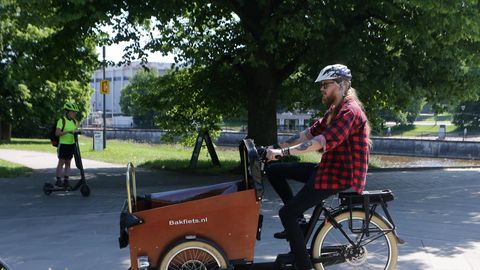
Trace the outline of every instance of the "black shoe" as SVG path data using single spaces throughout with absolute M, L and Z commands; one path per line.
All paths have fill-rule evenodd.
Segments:
M 305 232 L 307 228 L 307 223 L 304 217 L 303 219 L 299 219 L 298 222 L 302 231 Z M 275 233 L 274 234 L 274 238 L 279 239 L 286 239 L 286 232 L 284 229 L 283 231 Z
M 55 183 L 55 186 L 59 187 L 63 187 L 63 182 L 59 179 L 57 179 Z
M 294 253 L 290 252 L 286 254 L 278 254 L 274 263 L 276 267 L 274 268 L 279 269 L 285 269 L 290 268 L 291 270 L 294 266 L 295 259 L 293 254 Z
M 69 180 L 68 179 L 64 179 L 63 183 L 63 187 L 66 187 L 64 188 L 70 187 Z

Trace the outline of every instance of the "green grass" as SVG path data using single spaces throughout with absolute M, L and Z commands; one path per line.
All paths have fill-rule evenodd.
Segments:
M 426 121 L 435 122 L 436 120 L 439 121 L 452 121 L 453 119 L 453 115 L 451 114 L 440 114 L 436 116 L 432 114 L 425 114 L 423 115 L 419 115 L 416 120 L 417 121 Z
M 126 164 L 132 161 L 136 166 L 156 169 L 177 170 L 188 170 L 191 155 L 193 151 L 193 147 L 186 147 L 179 145 L 157 144 L 138 143 L 133 141 L 107 140 L 107 148 L 103 151 L 93 151 L 93 139 L 88 137 L 80 136 L 79 142 L 81 153 L 83 158 L 120 164 Z M 223 173 L 228 171 L 235 167 L 239 162 L 239 156 L 238 151 L 234 148 L 217 148 L 217 154 L 221 163 L 221 168 L 215 168 L 212 163 L 207 151 L 205 147 L 200 153 L 196 171 L 201 172 Z M 49 141 L 45 139 L 13 139 L 11 143 L 7 144 L 0 144 L 0 148 L 47 152 L 56 153 L 56 148 L 51 146 Z
M 32 171 L 32 169 L 15 163 L 13 163 L 6 161 L 0 159 L 0 178 L 12 178 L 20 176 L 24 176 L 30 174 Z
M 240 158 L 237 148 L 216 147 L 216 151 L 221 164 L 220 168 L 213 166 L 211 159 L 206 148 L 202 148 L 199 157 L 196 170 L 190 170 L 189 167 L 191 156 L 193 151 L 193 147 L 185 147 L 181 145 L 136 143 L 132 141 L 110 140 L 107 141 L 107 148 L 103 151 L 93 151 L 93 139 L 87 137 L 81 136 L 79 142 L 81 153 L 83 158 L 125 165 L 129 162 L 133 162 L 136 166 L 154 169 L 166 170 L 187 171 L 203 173 L 227 173 L 240 164 Z M 0 144 L 0 148 L 35 151 L 55 153 L 57 148 L 51 146 L 49 141 L 45 139 L 20 139 L 14 138 L 11 143 L 5 144 Z M 318 162 L 319 158 L 317 153 L 313 153 L 302 156 L 301 161 Z
M 222 123 L 220 123 L 220 127 L 223 129 L 239 131 L 243 129 L 247 126 L 247 122 L 246 120 L 238 119 L 230 119 L 226 120 Z
M 217 147 L 216 151 L 221 164 L 221 168 L 213 166 L 211 159 L 206 148 L 203 148 L 200 153 L 197 168 L 193 170 L 189 169 L 189 165 L 193 147 L 186 147 L 179 145 L 138 143 L 133 141 L 107 140 L 107 148 L 103 151 L 98 152 L 93 150 L 93 139 L 87 137 L 81 136 L 79 142 L 81 153 L 83 158 L 125 165 L 129 162 L 133 162 L 134 165 L 141 167 L 162 170 L 170 170 L 186 172 L 216 174 L 224 174 L 229 173 L 240 164 L 240 158 L 237 147 Z M 45 139 L 13 139 L 11 143 L 7 144 L 0 144 L 0 148 L 46 152 L 56 153 L 56 148 L 51 146 L 49 141 Z M 314 152 L 299 156 L 301 162 L 319 162 L 320 158 L 318 153 Z
M 412 125 L 410 126 L 393 126 L 392 129 L 392 135 L 395 136 L 415 137 L 416 136 L 438 136 L 438 132 L 440 127 L 439 125 Z M 456 134 L 461 131 L 455 126 L 451 125 L 447 125 L 446 128 L 447 136 L 449 135 Z

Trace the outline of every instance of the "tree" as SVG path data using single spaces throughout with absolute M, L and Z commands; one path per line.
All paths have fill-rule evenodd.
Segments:
M 55 10 L 45 3 L 26 1 L 0 0 L 0 59 L 0 118 L 1 140 L 10 140 L 13 125 L 15 135 L 45 135 L 46 131 L 40 128 L 49 126 L 59 115 L 64 102 L 68 99 L 74 100 L 83 110 L 83 116 L 89 109 L 89 100 L 92 90 L 88 83 L 97 62 L 94 51 L 95 45 L 93 39 L 69 32 L 68 25 L 60 18 L 56 17 Z
M 177 60 L 192 68 L 207 70 L 226 68 L 230 73 L 230 83 L 222 90 L 240 97 L 236 102 L 248 110 L 248 134 L 260 144 L 269 144 L 276 141 L 276 111 L 281 97 L 291 101 L 290 92 L 302 90 L 305 96 L 312 96 L 320 90 L 312 82 L 320 69 L 329 63 L 346 63 L 353 71 L 353 86 L 359 88 L 360 98 L 364 101 L 371 121 L 376 126 L 381 122 L 377 113 L 382 109 L 403 110 L 414 100 L 425 97 L 432 104 L 443 104 L 473 96 L 476 90 L 468 86 L 478 84 L 480 75 L 471 68 L 479 66 L 479 37 L 480 21 L 478 1 L 471 0 L 453 1 L 419 0 L 362 1 L 348 0 L 339 2 L 331 0 L 322 1 L 310 0 L 211 1 L 203 0 L 192 1 L 154 0 L 139 1 L 127 0 L 118 2 L 77 0 L 70 2 L 49 2 L 58 17 L 68 18 L 69 31 L 88 33 L 100 23 L 106 23 L 110 20 L 117 32 L 112 42 L 126 40 L 135 41 L 126 53 L 127 58 L 135 55 L 142 58 L 147 50 L 176 53 Z M 150 31 L 149 41 L 144 47 L 140 46 L 139 26 Z M 223 105 L 223 100 L 210 95 L 216 107 Z M 292 81 L 307 82 L 297 86 Z
M 134 122 L 137 127 L 144 128 L 151 128 L 155 127 L 154 116 L 155 109 L 144 105 L 142 101 L 143 97 L 155 91 L 155 87 L 154 86 L 156 77 L 158 76 L 157 72 L 155 69 L 148 71 L 140 70 L 130 80 L 129 84 L 121 90 L 120 104 L 122 112 L 133 117 Z
M 182 69 L 176 72 L 170 72 L 160 77 L 153 71 L 139 71 L 132 79 L 130 84 L 123 90 L 121 99 L 122 109 L 131 112 L 140 117 L 146 115 L 154 114 L 155 125 L 167 132 L 161 137 L 165 141 L 180 141 L 186 144 L 193 144 L 199 130 L 208 130 L 214 136 L 219 130 L 219 124 L 223 120 L 222 116 L 229 116 L 236 115 L 241 107 L 230 101 L 235 99 L 235 95 L 224 91 L 222 86 L 230 83 L 228 69 L 223 68 L 213 74 L 209 74 L 213 70 L 194 67 Z M 218 106 L 217 99 L 224 99 L 223 106 Z
M 336 1 L 232 1 L 211 1 L 149 1 L 145 2 L 127 1 L 124 7 L 129 12 L 124 22 L 143 22 L 152 16 L 156 19 L 148 26 L 157 35 L 144 47 L 164 52 L 176 51 L 179 59 L 191 65 L 208 67 L 221 64 L 232 67 L 232 85 L 241 82 L 246 86 L 241 91 L 248 109 L 248 121 L 249 135 L 262 144 L 271 143 L 276 140 L 275 114 L 279 97 L 283 92 L 292 91 L 284 85 L 295 76 L 300 76 L 302 80 L 312 82 L 318 72 L 324 65 L 337 62 L 345 63 L 352 68 L 354 76 L 354 86 L 358 87 L 373 122 L 378 124 L 377 109 L 386 108 L 397 110 L 405 109 L 414 100 L 424 97 L 436 104 L 448 102 L 454 98 L 461 99 L 473 94 L 473 90 L 466 87 L 470 83 L 478 83 L 480 77 L 470 68 L 478 66 L 479 17 L 477 1 L 452 1 L 447 3 L 436 1 L 380 1 L 372 2 L 344 1 L 340 4 Z M 314 87 L 311 82 L 304 91 L 311 94 Z M 231 94 L 235 88 L 226 88 Z
M 480 127 L 480 100 L 469 100 L 471 101 L 466 101 L 459 104 L 454 108 L 453 117 L 453 123 L 458 126 L 463 127 L 471 127 L 475 128 Z
M 390 111 L 384 110 L 386 111 L 381 112 L 382 118 L 386 121 L 392 121 L 396 123 L 396 124 L 405 125 L 413 125 L 415 120 L 416 120 L 422 109 L 425 105 L 426 103 L 423 99 L 412 100 L 411 102 L 408 106 L 405 111 Z

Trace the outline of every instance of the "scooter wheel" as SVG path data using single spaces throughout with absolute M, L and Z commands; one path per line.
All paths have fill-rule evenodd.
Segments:
M 80 190 L 81 194 L 85 197 L 88 197 L 90 194 L 90 189 L 88 185 L 85 184 L 81 186 Z
M 43 191 L 46 195 L 50 195 L 52 192 L 52 191 L 54 188 L 53 184 L 49 183 L 45 183 L 43 187 Z

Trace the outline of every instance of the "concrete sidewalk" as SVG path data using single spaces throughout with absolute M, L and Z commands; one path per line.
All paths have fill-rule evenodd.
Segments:
M 55 169 L 59 160 L 55 154 L 42 152 L 20 150 L 0 149 L 0 159 L 6 160 L 12 162 L 20 164 L 33 169 Z M 90 160 L 82 158 L 84 168 L 116 168 L 125 167 L 125 165 L 114 164 L 98 161 Z M 72 161 L 72 168 L 75 167 L 74 161 Z
M 16 270 L 113 269 L 127 269 L 129 265 L 129 249 L 118 249 L 119 212 L 125 198 L 125 166 L 104 164 L 100 166 L 88 166 L 84 159 L 86 175 L 93 194 L 85 199 L 79 192 L 57 193 L 47 196 L 42 193 L 43 182 L 52 180 L 51 167 L 35 170 L 31 176 L 0 180 L 0 257 Z M 396 200 L 390 203 L 390 210 L 397 225 L 399 234 L 408 242 L 400 247 L 398 269 L 442 269 L 449 270 L 480 269 L 480 169 L 465 169 L 445 170 L 440 169 L 424 171 L 396 171 L 368 173 L 367 189 L 392 189 L 396 195 Z M 138 194 L 196 186 L 240 179 L 240 176 L 201 176 L 161 171 L 140 170 L 137 174 Z M 257 242 L 255 262 L 274 260 L 276 254 L 289 251 L 287 242 L 274 239 L 272 234 L 282 228 L 277 214 L 281 202 L 266 182 L 266 192 L 262 210 L 264 217 L 262 240 Z M 36 165 L 47 163 L 47 156 L 30 157 Z M 26 162 L 27 154 L 23 153 L 22 159 L 13 162 Z M 72 170 L 74 180 L 79 171 Z M 0 155 L 2 160 L 5 152 L 1 148 Z M 293 184 L 294 188 L 299 188 L 300 184 Z M 14 156 L 11 152 L 6 156 Z

